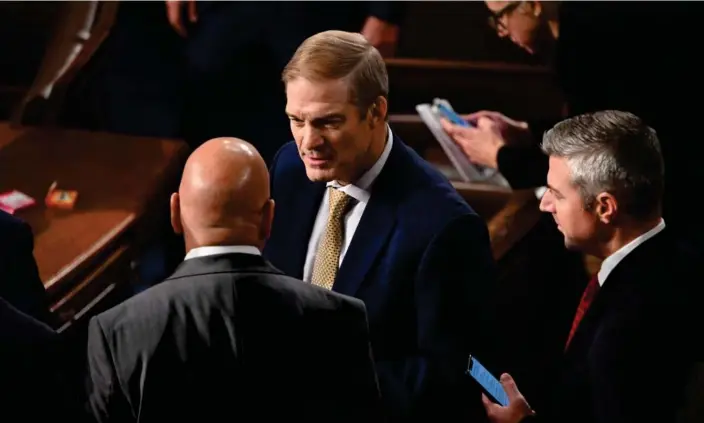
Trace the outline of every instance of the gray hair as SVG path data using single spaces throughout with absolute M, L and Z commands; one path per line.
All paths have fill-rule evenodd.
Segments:
M 656 132 L 635 115 L 627 112 L 608 110 L 585 114 L 561 121 L 545 133 L 542 144 L 542 149 L 545 154 L 567 159 L 572 181 L 579 188 L 586 208 L 591 209 L 598 194 L 608 192 L 615 196 L 622 210 L 633 217 L 640 218 L 650 217 L 659 210 L 664 189 L 664 165 L 659 141 Z

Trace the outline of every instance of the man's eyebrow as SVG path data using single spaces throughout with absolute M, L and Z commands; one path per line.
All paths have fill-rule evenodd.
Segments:
M 314 117 L 310 120 L 317 121 L 322 121 L 340 119 L 344 119 L 346 116 L 342 113 L 333 112 L 335 113 L 331 113 L 315 117 Z M 286 114 L 290 117 L 293 118 L 300 120 L 304 119 L 292 113 L 287 112 Z
M 549 184 L 547 184 L 547 187 L 552 191 L 560 195 L 562 195 L 561 192 L 551 185 Z

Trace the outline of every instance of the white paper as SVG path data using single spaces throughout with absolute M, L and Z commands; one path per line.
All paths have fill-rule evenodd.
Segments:
M 433 134 L 448 157 L 464 182 L 480 182 L 510 188 L 509 184 L 506 180 L 498 171 L 491 169 L 481 169 L 476 166 L 469 160 L 461 149 L 449 136 L 444 130 L 441 125 L 440 118 L 434 110 L 433 105 L 429 104 L 421 104 L 416 106 L 416 109 L 423 121 Z M 434 104 L 441 102 L 446 106 L 452 110 L 451 105 L 446 100 L 440 99 L 435 99 Z

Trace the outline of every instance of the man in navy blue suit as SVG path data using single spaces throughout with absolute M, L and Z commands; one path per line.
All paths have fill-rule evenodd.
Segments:
M 44 322 L 49 322 L 49 312 L 45 288 L 40 278 L 33 254 L 34 239 L 32 231 L 27 223 L 7 213 L 0 211 L 0 297 L 22 312 Z
M 308 38 L 298 49 L 283 72 L 287 101 L 286 109 L 294 139 L 278 152 L 272 164 L 272 194 L 278 209 L 264 254 L 275 266 L 294 277 L 364 300 L 368 311 L 372 347 L 386 410 L 393 421 L 425 420 L 436 417 L 438 412 L 454 413 L 471 408 L 472 397 L 465 392 L 464 366 L 470 353 L 484 357 L 491 355 L 484 334 L 490 330 L 482 310 L 495 280 L 495 271 L 486 224 L 464 201 L 445 178 L 394 135 L 387 124 L 388 75 L 380 53 L 359 34 L 329 30 Z

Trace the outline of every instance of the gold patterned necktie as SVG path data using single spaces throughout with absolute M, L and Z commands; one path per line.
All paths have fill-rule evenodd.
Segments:
M 332 289 L 337 274 L 342 245 L 344 225 L 343 220 L 349 205 L 352 198 L 343 192 L 330 186 L 328 189 L 329 197 L 329 214 L 324 234 L 318 245 L 313 268 L 312 283 L 327 289 Z

